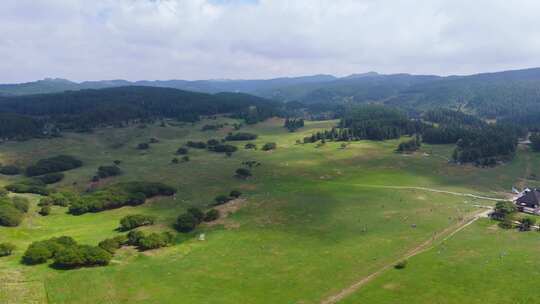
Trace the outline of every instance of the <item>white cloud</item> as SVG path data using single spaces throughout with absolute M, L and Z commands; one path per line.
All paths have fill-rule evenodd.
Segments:
M 0 15 L 0 82 L 17 82 L 52 76 L 78 80 L 123 78 L 132 80 L 140 79 L 259 78 L 290 75 L 329 73 L 341 75 L 372 70 L 388 73 L 399 72 L 448 74 L 466 73 L 535 66 L 540 66 L 540 19 L 536 16 L 540 8 L 540 2 L 534 0 L 508 1 L 492 0 L 258 0 L 2 0 Z

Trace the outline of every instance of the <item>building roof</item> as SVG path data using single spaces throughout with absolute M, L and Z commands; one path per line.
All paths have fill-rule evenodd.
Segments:
M 530 191 L 525 194 L 519 198 L 517 199 L 516 204 L 519 206 L 531 208 L 536 208 L 540 207 L 540 192 L 539 188 L 534 190 Z

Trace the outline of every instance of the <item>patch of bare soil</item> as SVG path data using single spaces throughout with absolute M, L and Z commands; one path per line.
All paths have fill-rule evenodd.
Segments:
M 224 225 L 225 228 L 230 229 L 235 229 L 241 226 L 237 223 L 227 218 L 231 215 L 235 213 L 249 202 L 245 199 L 241 198 L 240 199 L 236 199 L 219 206 L 217 206 L 214 208 L 220 212 L 220 218 L 212 222 L 206 223 L 206 225 L 211 227 L 218 225 Z

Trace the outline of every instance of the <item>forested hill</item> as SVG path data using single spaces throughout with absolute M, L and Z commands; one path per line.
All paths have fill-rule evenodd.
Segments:
M 162 118 L 175 118 L 181 121 L 195 121 L 201 115 L 231 114 L 237 117 L 244 118 L 248 123 L 256 122 L 277 114 L 280 104 L 262 98 L 240 93 L 223 93 L 212 95 L 165 88 L 130 86 L 95 90 L 68 91 L 61 93 L 32 95 L 11 97 L 0 97 L 0 137 L 4 138 L 37 136 L 52 129 L 62 129 L 83 130 L 102 125 L 117 125 L 134 120 Z
M 336 105 L 354 103 L 382 103 L 400 108 L 416 116 L 428 110 L 441 107 L 458 110 L 478 115 L 484 118 L 509 119 L 518 119 L 522 121 L 530 121 L 540 114 L 540 68 L 480 74 L 466 76 L 453 76 L 443 77 L 437 76 L 401 74 L 383 75 L 372 72 L 364 74 L 357 74 L 346 77 L 338 78 L 328 75 L 320 75 L 292 78 L 280 78 L 265 80 L 214 80 L 186 81 L 182 80 L 129 82 L 124 80 L 100 81 L 76 83 L 60 79 L 49 79 L 26 84 L 0 85 L 0 95 L 23 95 L 29 93 L 129 86 L 168 87 L 185 90 L 208 93 L 229 92 L 240 92 L 280 101 L 297 101 L 303 104 L 326 105 Z

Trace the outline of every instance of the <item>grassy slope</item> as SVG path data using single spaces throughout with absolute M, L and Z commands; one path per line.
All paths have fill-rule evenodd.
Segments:
M 521 233 L 517 231 L 508 231 L 498 228 L 496 224 L 489 220 L 483 220 L 468 227 L 453 238 L 429 251 L 411 259 L 406 269 L 389 271 L 369 284 L 360 291 L 341 303 L 427 303 L 454 304 L 452 303 L 539 303 L 536 278 L 540 275 L 540 262 L 538 258 L 538 232 Z
M 424 147 L 432 156 L 426 157 L 419 153 L 408 157 L 392 153 L 398 141 L 353 143 L 344 150 L 335 142 L 319 148 L 309 145 L 296 145 L 295 141 L 315 129 L 330 127 L 332 122 L 310 123 L 298 133 L 287 133 L 280 121 L 270 121 L 243 129 L 259 134 L 258 145 L 271 141 L 278 142 L 278 150 L 271 152 L 241 150 L 230 158 L 204 151 L 190 150 L 191 163 L 170 165 L 174 151 L 188 139 L 221 138 L 230 130 L 215 132 L 199 132 L 200 126 L 131 128 L 100 130 L 90 135 L 70 134 L 58 139 L 10 143 L 0 146 L 0 163 L 17 162 L 23 165 L 41 157 L 65 153 L 80 157 L 85 163 L 84 167 L 67 173 L 67 178 L 58 186 L 83 190 L 98 166 L 120 159 L 125 173 L 112 181 L 131 180 L 164 181 L 180 188 L 177 199 L 160 199 L 136 208 L 126 208 L 76 217 L 65 214 L 65 209 L 55 208 L 51 217 L 42 218 L 32 212 L 20 228 L 0 228 L 0 241 L 15 242 L 19 248 L 15 256 L 0 260 L 0 277 L 10 284 L 0 286 L 0 302 L 22 302 L 14 296 L 43 299 L 46 292 L 50 303 L 289 303 L 295 302 L 315 303 L 392 260 L 474 209 L 472 200 L 448 195 L 406 190 L 399 191 L 358 187 L 365 184 L 418 186 L 495 195 L 492 191 L 504 191 L 526 171 L 527 161 L 538 164 L 538 157 L 523 153 L 512 163 L 493 169 L 466 168 L 448 165 L 443 158 L 450 156 L 450 147 Z M 50 270 L 47 266 L 26 267 L 17 263 L 24 249 L 31 241 L 62 235 L 74 236 L 81 243 L 96 244 L 102 239 L 118 234 L 115 230 L 119 219 L 126 214 L 144 213 L 157 215 L 159 225 L 147 229 L 168 230 L 176 216 L 190 206 L 206 207 L 216 195 L 226 193 L 234 188 L 242 189 L 248 199 L 248 205 L 229 219 L 227 227 L 200 228 L 207 233 L 207 242 L 198 242 L 191 236 L 179 236 L 176 246 L 144 254 L 129 250 L 121 250 L 110 267 L 67 271 Z M 231 176 L 242 160 L 262 161 L 262 167 L 254 169 L 255 178 L 243 182 Z M 134 146 L 155 136 L 161 140 L 146 152 L 136 151 Z M 8 183 L 3 176 L 0 183 Z

